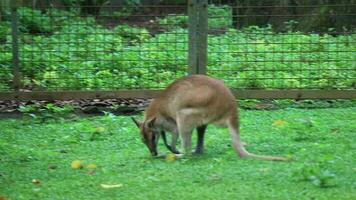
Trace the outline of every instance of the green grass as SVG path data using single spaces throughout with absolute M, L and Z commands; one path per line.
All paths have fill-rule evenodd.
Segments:
M 34 120 L 0 120 L 0 197 L 14 200 L 29 199 L 173 199 L 295 199 L 338 199 L 356 199 L 355 151 L 356 107 L 349 108 L 317 109 L 312 110 L 300 109 L 287 109 L 272 111 L 241 111 L 242 136 L 250 152 L 262 154 L 292 156 L 294 161 L 286 163 L 238 159 L 230 146 L 231 141 L 227 129 L 220 129 L 210 126 L 207 131 L 206 140 L 206 153 L 200 157 L 191 157 L 167 163 L 164 159 L 154 159 L 150 157 L 148 151 L 141 142 L 136 128 L 129 117 L 106 115 L 108 116 L 81 119 L 49 121 L 41 124 Z M 80 160 L 86 165 L 92 163 L 97 165 L 95 172 L 90 174 L 87 168 L 75 170 L 70 167 L 73 160 Z M 103 184 L 123 184 L 121 188 L 105 189 L 99 185 Z M 160 153 L 168 153 L 161 143 Z M 272 126 L 278 120 L 282 120 L 281 126 Z M 40 184 L 31 183 L 33 179 L 38 179 Z

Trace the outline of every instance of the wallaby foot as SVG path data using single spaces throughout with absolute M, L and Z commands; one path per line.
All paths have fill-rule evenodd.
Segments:
M 204 137 L 205 131 L 207 127 L 207 125 L 203 125 L 199 127 L 197 127 L 197 144 L 196 149 L 194 153 L 196 155 L 202 155 L 204 151 Z
M 195 155 L 202 155 L 204 151 L 202 150 L 204 149 L 200 148 L 197 147 L 193 153 Z

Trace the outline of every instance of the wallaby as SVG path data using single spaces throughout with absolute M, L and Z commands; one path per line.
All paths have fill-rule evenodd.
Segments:
M 179 153 L 175 146 L 179 135 L 182 141 L 182 146 L 185 154 L 189 154 L 192 146 L 191 141 L 192 132 L 196 127 L 198 132 L 197 143 L 195 153 L 199 154 L 203 153 L 204 134 L 208 124 L 213 124 L 229 128 L 232 140 L 232 145 L 236 153 L 242 158 L 253 158 L 265 160 L 282 161 L 287 160 L 282 157 L 264 156 L 256 155 L 248 152 L 244 147 L 241 141 L 239 133 L 239 123 L 238 112 L 235 98 L 229 89 L 224 85 L 222 81 L 203 75 L 190 75 L 177 80 L 170 85 L 156 98 L 152 101 L 146 110 L 143 123 L 133 118 L 133 120 L 140 129 L 141 137 L 153 156 L 157 156 L 157 144 L 160 136 L 162 136 L 165 144 L 169 150 L 175 153 Z M 165 132 L 172 132 L 172 139 L 171 146 L 167 144 Z

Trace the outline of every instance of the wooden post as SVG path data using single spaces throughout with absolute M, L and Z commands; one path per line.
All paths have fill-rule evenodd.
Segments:
M 198 49 L 198 73 L 201 74 L 206 74 L 207 58 L 207 48 L 208 48 L 207 44 L 208 20 L 208 1 L 206 0 L 199 0 L 199 10 L 198 29 L 198 45 L 197 43 Z
M 189 41 L 188 70 L 188 74 L 206 74 L 207 52 L 207 36 L 208 18 L 207 9 L 208 5 L 207 0 L 188 0 L 188 27 Z
M 17 11 L 18 3 L 20 3 L 16 0 L 12 1 L 11 2 L 11 21 L 12 41 L 12 66 L 13 80 L 12 87 L 14 90 L 15 91 L 19 91 L 20 87 L 20 75 L 19 58 L 19 54 L 18 35 L 18 20 Z
M 188 58 L 188 74 L 190 75 L 199 73 L 197 72 L 197 68 L 198 64 L 197 61 L 198 61 L 197 56 L 197 51 L 198 49 L 196 45 L 197 43 L 197 34 L 198 19 L 197 4 L 197 0 L 188 0 L 188 39 L 189 43 Z

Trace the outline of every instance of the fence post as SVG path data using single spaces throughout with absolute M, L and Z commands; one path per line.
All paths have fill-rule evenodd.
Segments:
M 198 18 L 197 5 L 197 1 L 199 0 L 188 0 L 188 40 L 189 44 L 188 55 L 188 74 L 190 75 L 199 73 L 197 72 L 197 68 L 198 64 L 197 61 L 198 61 L 197 56 L 197 34 Z
M 207 30 L 208 22 L 207 9 L 208 5 L 207 0 L 188 0 L 188 24 L 189 44 L 188 67 L 188 74 L 206 74 L 207 52 Z
M 19 91 L 20 87 L 20 77 L 19 58 L 19 54 L 18 35 L 18 18 L 17 14 L 18 0 L 13 0 L 15 1 L 11 1 L 11 21 L 12 41 L 12 65 L 13 80 L 12 87 L 14 90 L 15 91 Z
M 199 75 L 200 74 L 206 74 L 207 62 L 207 47 L 208 49 L 207 42 L 207 38 L 208 32 L 207 34 L 208 28 L 208 1 L 206 0 L 199 0 L 199 7 L 198 30 L 197 35 L 198 33 L 198 41 L 197 39 L 198 45 L 197 43 L 198 49 L 198 58 L 197 56 L 198 62 L 198 66 L 197 66 Z

